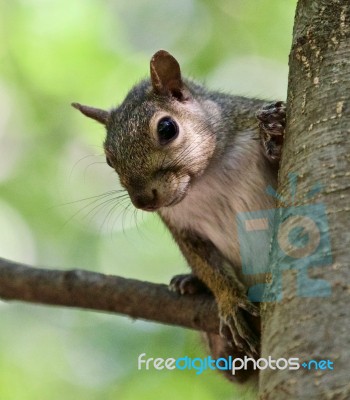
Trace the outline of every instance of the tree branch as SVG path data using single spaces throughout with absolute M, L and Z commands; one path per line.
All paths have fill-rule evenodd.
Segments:
M 192 295 L 182 296 L 169 291 L 165 284 L 157 284 L 81 270 L 71 270 L 65 271 L 35 268 L 22 264 L 0 258 L 0 300 L 15 300 L 28 302 L 105 311 L 129 316 L 133 318 L 139 318 L 182 327 L 214 333 L 219 333 L 219 323 L 216 303 L 211 295 Z

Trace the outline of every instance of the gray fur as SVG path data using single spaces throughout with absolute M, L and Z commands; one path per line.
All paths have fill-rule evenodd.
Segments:
M 78 109 L 88 116 L 100 121 L 106 121 L 107 136 L 104 145 L 108 162 L 116 171 L 135 206 L 150 211 L 157 211 L 171 232 L 193 272 L 213 293 L 218 304 L 222 334 L 226 339 L 210 336 L 213 354 L 230 355 L 228 342 L 233 342 L 239 351 L 252 356 L 258 356 L 259 341 L 255 334 L 245 319 L 244 311 L 253 316 L 258 316 L 258 310 L 246 297 L 246 288 L 260 277 L 249 278 L 243 274 L 236 225 L 236 216 L 241 212 L 265 210 L 275 207 L 274 199 L 266 193 L 267 185 L 275 186 L 277 175 L 276 163 L 268 161 L 279 157 L 269 157 L 264 149 L 272 147 L 261 138 L 261 128 L 267 138 L 271 139 L 269 127 L 274 125 L 277 135 L 281 136 L 280 128 L 284 127 L 284 110 L 280 103 L 264 109 L 257 120 L 258 111 L 262 109 L 265 101 L 234 96 L 215 91 L 210 91 L 195 82 L 182 78 L 178 62 L 166 51 L 158 51 L 151 60 L 151 79 L 145 79 L 132 88 L 122 104 L 109 112 L 79 105 Z M 157 130 L 158 122 L 165 117 L 171 118 L 178 125 L 178 137 L 164 145 L 160 143 Z M 175 286 L 181 286 L 181 292 L 186 292 L 186 285 L 196 281 L 186 278 L 173 280 Z M 279 116 L 278 124 L 272 124 L 275 114 Z M 255 249 L 244 249 L 254 256 Z M 276 150 L 282 147 L 280 139 Z

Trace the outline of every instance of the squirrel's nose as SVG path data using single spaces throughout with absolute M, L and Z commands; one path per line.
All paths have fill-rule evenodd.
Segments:
M 131 199 L 135 207 L 146 211 L 154 211 L 159 207 L 157 206 L 158 200 L 158 193 L 156 189 L 152 189 L 148 192 L 138 193 L 134 195 Z

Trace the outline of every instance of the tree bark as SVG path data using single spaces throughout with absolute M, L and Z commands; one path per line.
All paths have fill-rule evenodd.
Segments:
M 266 369 L 260 373 L 260 399 L 350 399 L 349 365 L 350 359 L 350 297 L 350 138 L 350 0 L 299 0 L 297 7 L 290 60 L 287 124 L 285 141 L 279 179 L 279 193 L 285 201 L 280 203 L 279 224 L 298 211 L 294 208 L 305 206 L 310 211 L 306 215 L 312 219 L 318 219 L 319 241 L 329 235 L 331 251 L 327 251 L 327 244 L 323 244 L 324 253 L 308 262 L 301 259 L 291 268 L 280 267 L 291 261 L 287 254 L 280 250 L 277 235 L 272 246 L 272 291 L 277 290 L 275 279 L 279 274 L 283 275 L 283 288 L 281 301 L 265 303 L 263 322 L 262 357 L 282 358 L 299 357 L 301 364 L 310 360 L 331 360 L 334 364 L 334 370 L 324 369 L 312 370 L 302 367 L 298 370 L 276 370 Z M 289 183 L 291 171 L 298 175 L 296 192 Z M 315 204 L 325 206 L 325 216 L 320 216 L 315 210 Z M 309 280 L 301 275 L 303 270 L 307 272 Z M 331 291 L 327 293 L 327 283 Z M 274 228 L 279 229 L 278 222 Z

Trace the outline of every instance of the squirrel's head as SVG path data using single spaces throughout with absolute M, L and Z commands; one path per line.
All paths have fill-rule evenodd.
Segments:
M 214 103 L 194 95 L 181 77 L 180 67 L 176 59 L 166 51 L 160 50 L 152 58 L 150 64 L 150 79 L 144 80 L 130 91 L 121 105 L 109 112 L 75 103 L 71 104 L 85 115 L 98 121 L 106 126 L 107 134 L 104 144 L 107 163 L 118 172 L 121 183 L 127 190 L 134 205 L 143 210 L 152 211 L 177 204 L 185 197 L 192 184 L 203 172 L 207 166 L 215 149 L 215 137 L 210 116 L 213 112 Z

